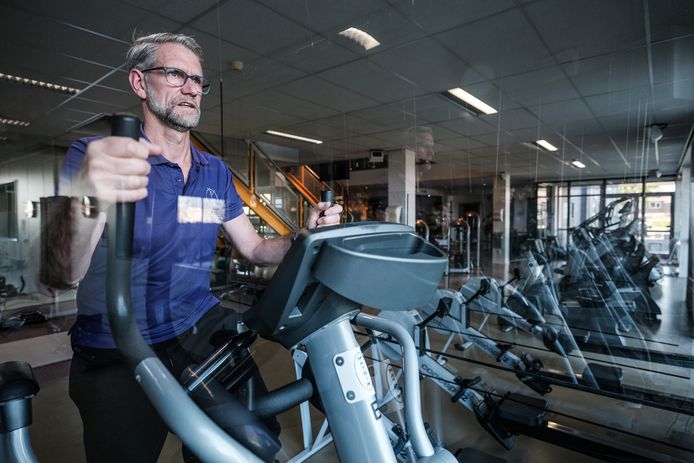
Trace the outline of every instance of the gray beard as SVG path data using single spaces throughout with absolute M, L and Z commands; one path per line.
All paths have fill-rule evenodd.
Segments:
M 198 125 L 200 117 L 200 110 L 198 109 L 196 114 L 189 116 L 183 116 L 175 112 L 176 105 L 186 99 L 175 98 L 170 102 L 168 106 L 159 103 L 148 85 L 146 88 L 146 104 L 150 111 L 168 127 L 180 132 L 186 132 L 194 128 Z

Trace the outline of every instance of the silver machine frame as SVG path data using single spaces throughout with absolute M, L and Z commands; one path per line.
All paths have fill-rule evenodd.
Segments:
M 300 463 L 306 461 L 330 443 L 334 443 L 342 462 L 387 462 L 406 461 L 440 463 L 458 462 L 447 449 L 434 447 L 428 437 L 422 417 L 419 378 L 419 361 L 416 346 L 410 334 L 398 323 L 383 318 L 361 313 L 340 319 L 323 330 L 314 333 L 301 343 L 305 346 L 305 351 L 295 350 L 293 354 L 299 378 L 306 358 L 310 358 L 315 381 L 320 394 L 326 418 L 314 439 L 307 403 L 301 405 L 302 430 L 304 441 L 304 450 L 287 462 Z M 352 324 L 390 335 L 401 345 L 403 363 L 405 420 L 409 441 L 405 444 L 406 449 L 395 456 L 392 443 L 398 438 L 392 431 L 393 423 L 378 410 L 383 403 L 378 399 L 382 391 L 378 375 L 374 375 L 375 389 L 352 328 Z M 344 361 L 350 374 L 342 376 L 338 369 L 338 361 Z M 349 392 L 353 392 L 353 401 L 360 398 L 359 388 L 363 388 L 361 400 L 350 403 Z M 344 392 L 346 383 L 355 389 Z M 355 438 L 355 425 L 359 430 L 359 437 Z M 367 372 L 360 380 L 359 370 Z M 348 361 L 349 357 L 355 359 L 352 364 Z M 404 455 L 410 455 L 409 459 L 405 459 Z M 368 375 L 368 384 L 364 384 Z

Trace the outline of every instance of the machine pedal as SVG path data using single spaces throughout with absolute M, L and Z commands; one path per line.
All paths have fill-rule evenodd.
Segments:
M 542 425 L 544 418 L 547 402 L 544 398 L 532 397 L 517 393 L 510 393 L 505 397 L 498 410 L 498 416 L 504 420 L 523 425 L 534 427 Z

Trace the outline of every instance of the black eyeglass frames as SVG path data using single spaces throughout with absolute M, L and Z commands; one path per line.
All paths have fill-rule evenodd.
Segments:
M 210 80 L 202 76 L 196 75 L 190 75 L 178 68 L 168 67 L 160 66 L 162 67 L 157 67 L 141 70 L 142 73 L 157 71 L 162 71 L 168 84 L 175 87 L 182 87 L 186 82 L 189 79 L 201 89 L 201 94 L 208 94 L 211 86 Z

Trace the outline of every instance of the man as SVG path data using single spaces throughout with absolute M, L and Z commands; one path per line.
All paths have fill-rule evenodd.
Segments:
M 219 224 L 197 221 L 184 220 L 191 211 L 189 203 L 217 209 L 210 215 L 221 224 L 224 233 L 242 256 L 257 264 L 278 264 L 291 245 L 290 236 L 267 240 L 260 237 L 243 211 L 241 201 L 234 188 L 230 171 L 221 160 L 192 147 L 189 131 L 199 123 L 201 96 L 208 92 L 210 83 L 202 74 L 202 50 L 192 37 L 177 34 L 159 33 L 137 39 L 126 55 L 130 86 L 141 101 L 144 118 L 140 142 L 120 137 L 111 137 L 79 140 L 70 148 L 61 170 L 61 190 L 70 190 L 70 196 L 97 198 L 97 217 L 84 217 L 79 202 L 72 199 L 71 229 L 69 249 L 57 252 L 51 264 L 64 273 L 71 285 L 80 282 L 77 295 L 78 317 L 71 331 L 74 354 L 70 374 L 70 395 L 78 407 L 84 424 L 84 441 L 89 462 L 156 462 L 168 431 L 115 351 L 105 311 L 105 210 L 115 201 L 136 202 L 132 276 L 132 297 L 139 328 L 157 354 L 176 376 L 191 362 L 200 361 L 213 349 L 211 339 L 215 333 L 233 331 L 234 322 L 228 311 L 221 309 L 209 289 L 209 271 Z M 311 210 L 306 226 L 310 228 L 338 223 L 341 206 L 320 203 Z

